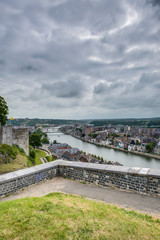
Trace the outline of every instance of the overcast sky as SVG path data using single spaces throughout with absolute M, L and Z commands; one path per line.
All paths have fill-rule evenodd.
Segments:
M 10 117 L 47 118 L 65 118 L 70 119 L 105 118 L 150 117 L 160 116 L 160 0 L 39 0 L 0 0 L 0 95 L 6 99 L 10 110 Z

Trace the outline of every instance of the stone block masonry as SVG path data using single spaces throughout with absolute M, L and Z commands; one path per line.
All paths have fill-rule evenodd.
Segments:
M 70 161 L 68 164 L 64 162 L 59 165 L 59 175 L 67 178 L 72 179 L 86 183 L 92 183 L 101 186 L 109 188 L 122 190 L 136 193 L 141 194 L 160 196 L 160 170 L 144 168 L 117 166 L 98 164 L 87 163 L 73 162 L 70 165 Z
M 12 130 L 13 126 L 11 125 L 7 125 L 9 126 L 5 126 L 1 127 L 0 125 L 0 145 L 1 143 L 3 144 L 7 144 L 12 146 L 13 140 L 12 134 Z
M 151 195 L 160 197 L 160 170 L 154 169 L 129 167 L 108 165 L 87 163 L 77 162 L 73 162 L 61 160 L 57 160 L 52 162 L 29 168 L 2 175 L 0 177 L 0 195 L 1 197 L 15 192 L 26 187 L 57 176 L 61 176 L 81 182 L 95 184 L 103 187 L 115 189 L 132 192 L 140 194 Z
M 40 182 L 45 180 L 50 179 L 57 176 L 57 164 L 53 162 L 49 163 L 48 163 L 25 169 L 21 170 L 20 170 L 6 174 L 0 175 L 0 197 L 5 196 L 9 194 L 14 193 L 20 190 L 29 186 Z
M 20 148 L 24 149 L 24 150 L 27 156 L 28 154 L 29 156 L 29 132 L 27 128 L 13 128 L 12 131 L 13 140 L 13 144 L 17 144 Z
M 7 144 L 11 146 L 14 144 L 16 144 L 21 148 L 23 148 L 27 156 L 28 154 L 29 156 L 29 132 L 27 128 L 23 128 L 19 127 L 20 128 L 15 128 L 11 125 L 7 125 L 9 126 L 0 126 L 0 144 Z

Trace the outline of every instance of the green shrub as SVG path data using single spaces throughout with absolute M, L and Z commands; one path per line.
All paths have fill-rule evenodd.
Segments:
M 49 144 L 49 141 L 47 137 L 43 137 L 41 141 L 41 142 L 45 144 Z
M 18 153 L 17 149 L 13 146 L 13 147 L 9 145 L 5 144 L 1 144 L 0 147 L 0 153 L 6 156 L 8 156 L 13 159 L 15 159 Z
M 31 150 L 29 155 L 30 155 L 31 158 L 35 159 L 36 157 L 36 152 L 33 150 Z
M 48 156 L 45 157 L 48 162 L 50 161 L 50 157 Z
M 50 155 L 51 156 L 47 156 L 45 157 L 48 162 L 50 162 L 56 159 L 53 159 L 53 156 Z
M 30 156 L 29 157 L 29 161 L 33 164 L 31 165 L 35 165 L 35 159 Z
M 19 147 L 19 146 L 15 144 L 15 145 L 12 146 L 21 154 L 24 155 L 26 155 L 24 149 Z
M 30 145 L 29 147 L 29 158 L 28 156 L 29 162 L 28 161 L 29 164 L 27 165 L 31 166 L 35 165 L 36 153 L 32 147 Z

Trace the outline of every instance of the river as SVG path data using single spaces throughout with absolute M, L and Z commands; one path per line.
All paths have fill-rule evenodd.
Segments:
M 104 160 L 117 162 L 115 161 L 117 161 L 124 165 L 124 166 L 135 167 L 151 168 L 160 169 L 160 160 L 152 158 L 140 156 L 130 153 L 122 152 L 118 150 L 107 148 L 102 147 L 82 141 L 69 135 L 66 135 L 60 132 L 55 132 L 53 133 L 47 133 L 48 137 L 49 137 L 51 142 L 53 142 L 53 140 L 57 140 L 57 142 L 70 144 L 71 147 L 75 147 L 79 149 L 88 153 L 94 154 L 98 156 L 103 157 Z

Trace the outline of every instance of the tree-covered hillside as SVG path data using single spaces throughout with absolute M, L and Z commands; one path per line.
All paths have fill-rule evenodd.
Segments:
M 145 118 L 147 119 L 111 119 L 95 120 L 91 121 L 91 125 L 92 124 L 96 126 L 101 126 L 110 124 L 113 125 L 119 125 L 117 124 L 126 125 L 133 126 L 150 127 L 160 127 L 160 118 L 147 118 L 149 119 Z

